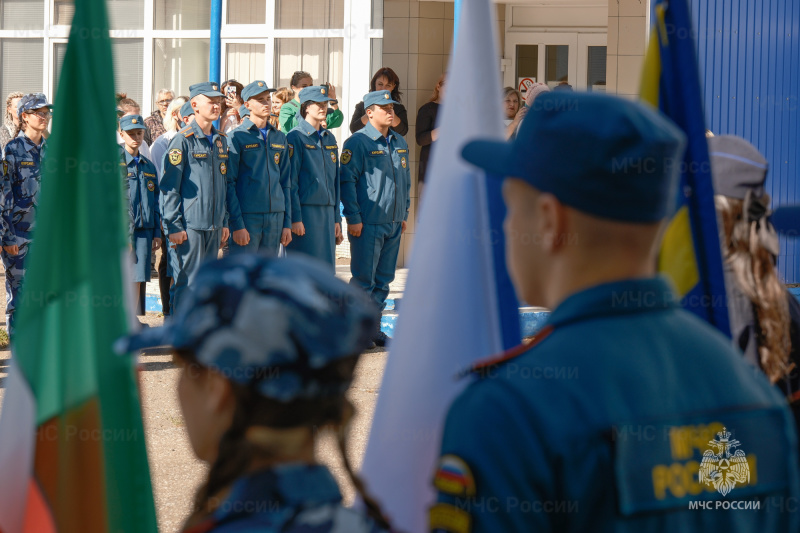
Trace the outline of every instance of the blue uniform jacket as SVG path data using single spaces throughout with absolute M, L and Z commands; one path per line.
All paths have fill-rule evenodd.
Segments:
M 335 206 L 335 222 L 341 222 L 341 216 L 338 208 L 340 201 L 339 162 L 338 146 L 335 136 L 324 127 L 319 134 L 304 118 L 300 117 L 297 126 L 288 133 L 287 139 L 291 147 L 292 222 L 302 222 L 301 205 Z
M 283 228 L 291 228 L 291 204 L 288 148 L 285 135 L 268 124 L 266 141 L 257 127 L 249 118 L 245 118 L 242 123 L 228 134 L 229 162 L 227 177 L 227 203 L 230 227 L 233 232 L 245 228 L 241 213 L 268 213 L 285 212 Z
M 568 297 L 554 311 L 532 346 L 526 346 L 472 369 L 478 378 L 452 403 L 445 426 L 440 463 L 433 480 L 441 502 L 430 510 L 431 530 L 495 532 L 603 532 L 798 531 L 798 513 L 777 502 L 796 501 L 800 492 L 794 423 L 785 402 L 758 370 L 748 366 L 726 337 L 679 306 L 666 280 L 657 278 L 603 284 Z M 743 461 L 750 471 L 725 497 L 711 482 L 700 482 L 701 465 L 735 439 Z M 716 503 L 725 500 L 760 501 L 760 509 L 726 511 Z M 719 480 L 726 476 L 720 465 L 706 471 L 707 477 Z M 697 502 L 708 502 L 711 510 L 697 510 Z M 470 524 L 462 529 L 447 528 L 447 524 Z
M 4 150 L 3 161 L 3 178 L 0 190 L 0 209 L 2 209 L 2 246 L 20 245 L 30 242 L 35 225 L 36 213 L 41 181 L 41 165 L 45 155 L 47 142 L 44 138 L 38 147 L 21 132 L 17 137 L 8 142 Z
M 208 520 L 191 529 L 187 533 L 213 532 L 217 533 L 328 532 L 375 533 L 382 531 L 368 518 L 354 510 L 345 508 L 341 504 L 341 495 L 334 479 L 326 467 L 319 465 L 285 464 L 240 478 L 234 482 L 228 496 Z
M 170 234 L 192 229 L 198 231 L 215 230 L 227 226 L 226 194 L 227 186 L 226 177 L 229 162 L 227 140 L 225 134 L 212 127 L 212 140 L 210 144 L 198 124 L 194 122 L 189 126 L 180 130 L 170 142 L 165 159 L 164 170 L 160 185 L 160 190 L 164 197 L 162 214 Z
M 340 169 L 341 194 L 344 211 L 348 224 L 382 224 L 407 220 L 410 204 L 410 179 L 408 146 L 403 137 L 389 130 L 389 142 L 368 122 L 367 125 L 345 141 Z
M 125 167 L 126 176 L 125 187 L 128 192 L 130 221 L 133 229 L 153 229 L 153 237 L 160 236 L 160 232 L 157 230 L 159 222 L 159 188 L 156 168 L 154 164 L 140 154 L 138 166 L 133 158 L 123 147 L 121 159 Z

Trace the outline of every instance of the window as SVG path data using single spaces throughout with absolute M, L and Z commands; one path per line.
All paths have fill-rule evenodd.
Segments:
M 56 43 L 53 45 L 54 49 L 53 58 L 54 62 L 52 67 L 53 71 L 53 101 L 58 90 L 58 85 L 60 77 L 60 73 L 63 66 L 66 51 L 67 47 L 67 43 Z
M 111 39 L 115 79 L 115 91 L 127 93 L 128 97 L 143 105 L 143 39 Z M 150 113 L 145 109 L 140 110 L 145 116 Z
M 535 82 L 538 81 L 538 59 L 539 49 L 538 45 L 516 45 L 516 66 L 517 72 L 515 81 L 517 86 L 513 87 L 519 89 L 521 80 L 525 78 L 529 78 Z
M 201 2 L 186 0 L 156 0 L 154 6 L 155 11 L 154 16 L 154 28 L 158 30 L 208 30 L 210 27 L 210 2 L 207 1 Z
M 291 77 L 295 71 L 302 70 L 310 73 L 315 84 L 330 83 L 337 88 L 341 88 L 343 69 L 343 38 L 311 38 L 309 39 L 276 39 L 275 54 L 276 58 L 274 79 L 277 87 L 288 87 Z
M 70 25 L 73 17 L 75 8 L 74 4 L 74 0 L 55 0 L 53 8 L 53 25 Z
M 153 83 L 153 95 L 162 88 L 171 88 L 177 96 L 189 94 L 189 86 L 195 83 L 208 80 L 209 62 L 209 39 L 154 39 L 154 55 L 153 66 L 154 70 Z
M 374 73 L 383 67 L 382 39 L 376 38 L 372 38 L 370 41 L 371 48 L 370 63 L 370 73 Z M 403 81 L 401 79 L 401 84 Z
M 276 0 L 275 28 L 280 29 L 344 29 L 344 0 Z
M 106 0 L 109 18 L 110 30 L 140 30 L 144 29 L 144 0 Z
M 568 77 L 569 67 L 568 54 L 569 56 L 569 45 L 547 45 L 545 51 L 545 82 L 552 88 L 562 83 L 569 83 Z
M 228 0 L 227 5 L 228 5 L 227 20 L 228 24 L 266 24 L 266 0 Z
M 603 46 L 588 46 L 587 76 L 587 88 L 591 91 L 605 91 L 606 81 L 607 47 Z
M 3 67 L 0 79 L 0 98 L 4 99 L 11 92 L 19 91 L 27 93 L 32 92 L 43 92 L 43 56 L 44 44 L 42 39 L 1 39 L 0 44 L 0 63 Z M 52 100 L 52 96 L 48 94 L 48 98 Z
M 384 0 L 372 0 L 372 8 L 371 29 L 383 29 L 384 7 Z
M 226 68 L 225 79 L 234 79 L 245 85 L 255 80 L 264 80 L 265 48 L 265 44 L 245 44 L 233 43 L 226 46 Z
M 0 29 L 5 30 L 44 30 L 44 0 L 2 0 L 0 3 Z M 38 55 L 42 55 L 40 51 Z

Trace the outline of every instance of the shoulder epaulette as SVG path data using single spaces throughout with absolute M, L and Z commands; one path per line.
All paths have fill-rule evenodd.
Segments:
M 218 130 L 217 132 L 220 136 L 225 137 L 227 137 L 226 133 L 223 132 Z
M 187 138 L 193 135 L 194 135 L 194 130 L 189 126 L 179 131 L 179 133 L 183 135 Z
M 532 349 L 540 343 L 552 333 L 554 329 L 552 326 L 546 326 L 529 341 L 509 349 L 501 353 L 476 362 L 468 368 L 460 372 L 457 376 L 460 378 L 470 374 L 487 375 L 487 370 L 501 364 L 518 357 Z

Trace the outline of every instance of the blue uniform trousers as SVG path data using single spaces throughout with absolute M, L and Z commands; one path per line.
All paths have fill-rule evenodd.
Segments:
M 195 275 L 203 261 L 216 259 L 219 248 L 222 231 L 220 227 L 219 229 L 202 231 L 189 229 L 185 230 L 188 237 L 182 244 L 175 246 L 169 260 L 173 262 L 172 268 L 174 283 L 170 291 L 171 299 L 171 311 L 173 315 L 177 312 L 183 292 L 193 281 Z
M 385 306 L 385 301 L 389 293 L 389 285 L 394 280 L 397 258 L 399 251 L 402 225 L 399 221 L 385 224 L 364 224 L 361 235 L 357 238 L 349 234 L 349 239 L 351 247 L 351 269 L 352 277 L 349 283 L 362 287 L 375 301 L 382 311 Z
M 292 241 L 287 248 L 288 253 L 301 252 L 312 256 L 333 266 L 335 265 L 335 206 L 301 205 L 302 220 L 306 232 L 304 236 L 292 235 Z
M 153 229 L 140 229 L 134 229 L 132 238 L 133 256 L 132 282 L 149 282 L 151 278 L 151 268 Z
M 244 225 L 250 236 L 250 240 L 247 246 L 240 246 L 230 239 L 230 249 L 232 253 L 251 252 L 249 253 L 266 252 L 272 255 L 277 255 L 280 243 L 284 220 L 284 212 L 275 212 L 273 213 L 243 213 L 242 217 Z
M 19 244 L 19 253 L 13 256 L 8 254 L 4 251 L 0 252 L 5 272 L 6 303 L 6 324 L 9 335 L 13 332 L 14 312 L 19 302 L 19 293 L 25 272 L 25 262 L 29 247 L 29 243 Z

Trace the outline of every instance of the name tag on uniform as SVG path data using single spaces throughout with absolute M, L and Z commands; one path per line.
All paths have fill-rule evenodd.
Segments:
M 253 144 L 248 144 L 244 146 L 244 149 L 248 150 L 253 149 L 258 149 L 260 145 L 257 143 Z
M 193 157 L 197 158 L 198 159 L 203 159 L 208 157 L 208 153 L 206 152 L 192 152 Z
M 314 145 L 305 144 L 306 149 L 312 150 L 318 148 Z
M 26 167 L 30 167 L 35 166 L 34 162 L 30 161 L 21 161 L 20 164 L 20 166 Z
M 337 147 L 336 145 L 332 145 L 330 146 L 326 145 L 325 148 L 327 150 L 333 150 L 337 149 Z
M 740 500 L 745 504 L 757 505 L 753 498 L 768 493 L 781 491 L 790 485 L 785 459 L 797 451 L 789 447 L 786 423 L 779 408 L 735 412 L 719 411 L 665 422 L 641 421 L 615 426 L 611 432 L 616 487 L 621 515 L 629 516 L 639 513 L 676 509 L 722 509 L 727 500 Z
M 129 172 L 127 175 L 128 178 L 132 178 L 135 177 L 135 174 Z
M 370 154 L 372 156 L 380 156 L 387 155 L 385 154 L 387 153 L 382 150 L 374 150 L 376 151 L 371 151 Z
M 142 174 L 146 177 L 154 178 L 157 176 L 154 174 L 145 172 Z
M 271 148 L 276 149 L 284 150 L 285 149 L 285 145 L 281 144 L 271 144 Z
M 228 154 L 226 153 L 220 153 L 219 155 L 218 153 L 218 158 L 221 159 L 226 159 L 228 158 Z
M 399 154 L 407 153 L 409 151 L 406 149 L 399 149 L 395 151 Z

